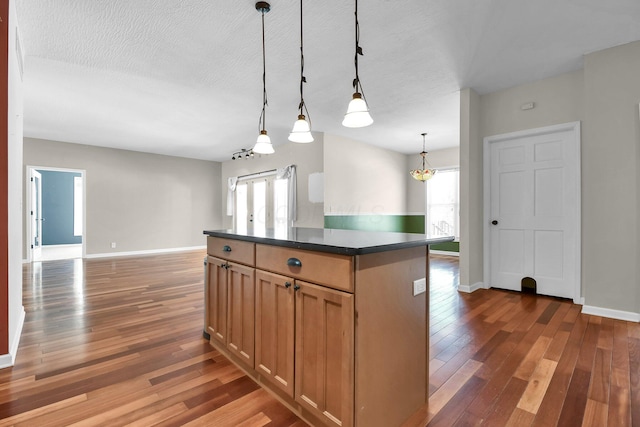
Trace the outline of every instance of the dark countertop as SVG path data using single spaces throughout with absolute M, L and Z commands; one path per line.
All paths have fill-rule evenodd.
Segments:
M 354 255 L 388 251 L 413 247 L 422 246 L 452 241 L 455 237 L 432 237 L 423 234 L 348 230 L 294 227 L 277 231 L 273 229 L 259 230 L 250 230 L 240 233 L 231 229 L 221 230 L 208 230 L 202 231 L 205 235 L 273 245 L 278 246 L 349 255 Z

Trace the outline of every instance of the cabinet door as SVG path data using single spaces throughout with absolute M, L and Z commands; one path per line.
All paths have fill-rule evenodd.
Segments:
M 354 407 L 354 353 L 353 349 L 354 335 L 354 312 L 353 295 L 303 282 L 295 281 L 301 287 L 296 291 L 295 392 L 295 400 L 330 425 L 349 427 L 353 425 Z
M 207 305 L 206 310 L 206 328 L 212 339 L 226 345 L 227 333 L 227 271 L 223 266 L 227 261 L 209 256 L 207 257 L 206 278 L 206 301 Z
M 255 370 L 265 378 L 293 398 L 294 352 L 294 298 L 293 279 L 279 275 L 256 270 L 256 326 L 255 337 L 256 341 L 255 354 Z
M 232 265 L 227 269 L 228 297 L 228 303 L 227 307 L 228 313 L 228 332 L 227 349 L 253 369 L 254 366 L 254 345 L 255 339 L 254 335 L 255 329 L 254 325 L 255 311 L 255 285 L 254 281 L 255 269 L 239 265 Z

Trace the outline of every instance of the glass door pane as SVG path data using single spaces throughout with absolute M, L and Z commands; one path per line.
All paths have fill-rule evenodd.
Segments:
M 263 233 L 267 227 L 267 218 L 268 220 L 267 211 L 267 180 L 255 180 L 252 187 L 253 193 L 253 227 L 255 231 Z
M 274 199 L 274 229 L 276 237 L 286 237 L 289 220 L 288 215 L 288 179 L 276 179 L 274 182 L 273 201 Z
M 249 211 L 248 200 L 248 184 L 246 183 L 241 184 L 239 183 L 236 188 L 236 206 L 234 218 L 235 222 L 234 227 L 238 233 L 246 233 L 248 226 L 248 215 Z

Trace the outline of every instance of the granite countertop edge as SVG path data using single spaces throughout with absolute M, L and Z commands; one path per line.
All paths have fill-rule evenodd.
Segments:
M 249 242 L 266 244 L 276 246 L 346 255 L 359 255 L 389 251 L 436 244 L 450 242 L 454 240 L 454 236 L 440 237 L 426 237 L 413 240 L 401 241 L 380 242 L 376 244 L 351 245 L 347 246 L 325 242 L 311 242 L 295 239 L 235 233 L 229 230 L 204 230 L 202 233 L 208 236 L 232 239 Z M 394 235 L 404 234 L 406 233 L 356 231 L 356 233 L 376 233 L 381 236 L 387 235 L 391 237 Z M 351 230 L 340 230 L 339 232 L 351 233 Z M 416 237 L 421 235 L 411 235 Z

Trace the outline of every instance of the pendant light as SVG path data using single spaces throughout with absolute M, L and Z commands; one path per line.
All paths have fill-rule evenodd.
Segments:
M 410 175 L 415 179 L 419 181 L 424 182 L 432 178 L 436 174 L 436 170 L 432 168 L 426 158 L 427 153 L 425 147 L 425 138 L 428 133 L 422 133 L 423 141 L 423 149 L 420 155 L 422 158 L 421 169 L 410 170 Z
M 288 138 L 290 141 L 298 143 L 309 143 L 314 141 L 313 137 L 310 130 L 310 117 L 303 98 L 303 86 L 307 79 L 304 76 L 304 64 L 303 41 L 303 0 L 300 0 L 300 82 L 300 102 L 298 107 L 300 111 L 298 117 Z M 307 116 L 309 116 L 309 121 L 306 120 L 304 112 L 307 112 Z
M 358 10 L 358 0 L 355 0 L 355 78 L 353 81 L 353 85 L 355 92 L 350 102 L 342 123 L 343 126 L 352 128 L 356 128 L 368 126 L 373 123 L 373 119 L 371 118 L 362 87 L 360 83 L 358 71 L 358 56 L 363 55 L 363 51 L 359 44 L 359 33 Z
M 266 84 L 266 70 L 265 47 L 264 15 L 270 11 L 270 6 L 269 2 L 259 1 L 255 5 L 257 11 L 261 12 L 262 24 L 262 47 L 263 69 L 263 73 L 262 77 L 263 83 L 263 101 L 262 110 L 259 121 L 259 126 L 260 132 L 255 145 L 253 148 L 253 152 L 260 154 L 271 154 L 275 152 L 270 139 L 265 128 L 267 99 Z

